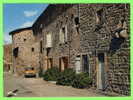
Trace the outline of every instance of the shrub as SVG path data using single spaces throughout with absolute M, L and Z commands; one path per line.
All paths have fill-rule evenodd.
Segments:
M 92 83 L 92 81 L 89 77 L 88 73 L 82 73 L 75 75 L 75 77 L 72 84 L 72 87 L 77 88 L 85 88 L 89 87 Z
M 62 72 L 61 72 L 60 76 L 57 80 L 56 84 L 59 85 L 68 85 L 66 86 L 72 85 L 72 82 L 75 76 L 75 72 L 72 68 L 68 68 L 66 69 Z
M 58 68 L 57 67 L 53 67 L 49 69 L 44 73 L 43 78 L 44 80 L 49 81 L 57 81 L 57 79 L 60 75 L 60 72 Z
M 43 77 L 43 71 L 44 70 L 40 69 L 38 75 L 40 76 L 38 77 Z

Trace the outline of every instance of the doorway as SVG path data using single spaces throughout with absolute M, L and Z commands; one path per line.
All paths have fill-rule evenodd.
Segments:
M 60 71 L 62 71 L 67 68 L 68 68 L 68 57 L 63 57 L 59 58 L 59 65 L 60 67 L 59 66 Z
M 80 62 L 81 58 L 82 57 L 78 56 L 75 58 L 75 67 L 76 73 L 80 73 L 81 71 L 81 60 Z
M 52 58 L 48 58 L 47 63 L 47 67 L 48 69 L 52 68 L 53 64 L 53 59 Z
M 97 76 L 97 88 L 102 90 L 103 88 L 104 90 L 105 84 L 105 62 L 104 53 L 99 53 L 98 56 L 98 63 Z
M 83 71 L 84 72 L 88 72 L 89 74 L 89 60 L 87 55 L 83 55 L 82 58 Z

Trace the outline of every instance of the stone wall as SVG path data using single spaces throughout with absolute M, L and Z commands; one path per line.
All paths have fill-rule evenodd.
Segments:
M 39 66 L 39 55 L 40 49 L 39 45 L 40 47 L 39 43 L 35 42 L 34 43 L 35 37 L 34 38 L 33 33 L 31 29 L 29 29 L 25 30 L 27 29 L 20 31 L 19 32 L 14 34 L 13 37 L 13 51 L 16 48 L 18 48 L 18 55 L 17 57 L 13 56 L 13 65 L 15 69 L 14 69 L 17 73 L 21 75 L 23 73 L 24 69 L 24 67 L 32 66 L 33 67 L 37 70 L 38 70 Z
M 3 66 L 5 72 L 6 71 L 11 71 L 12 69 L 12 44 L 7 44 L 5 45 L 4 46 L 4 60 L 3 58 L 4 64 L 3 63 L 4 68 Z
M 36 37 L 36 41 L 42 41 L 42 47 L 43 51 L 41 57 L 41 64 L 44 70 L 47 70 L 48 66 L 48 59 L 52 59 L 52 67 L 54 66 L 58 67 L 61 65 L 60 58 L 64 57 L 68 57 L 68 67 L 75 68 L 78 66 L 75 66 L 76 58 L 78 55 L 81 59 L 81 72 L 83 72 L 83 56 L 86 55 L 88 56 L 90 78 L 91 76 L 93 80 L 93 86 L 99 89 L 99 72 L 100 74 L 99 66 L 100 60 L 100 55 L 103 55 L 104 61 L 103 60 L 104 66 L 104 71 L 103 73 L 105 82 L 104 83 L 104 87 L 108 86 L 107 87 L 107 91 L 111 89 L 115 92 L 126 95 L 130 95 L 130 58 L 130 47 L 129 43 L 130 35 L 130 27 L 129 23 L 130 13 L 130 4 L 76 4 L 74 5 L 49 5 L 47 9 L 42 13 L 33 26 L 33 32 Z M 64 43 L 60 43 L 60 30 L 65 26 L 67 26 L 67 39 Z M 47 42 L 47 38 L 46 38 L 48 33 L 52 34 L 52 47 L 49 48 L 46 46 Z
M 78 16 L 78 5 L 74 6 L 70 5 L 51 5 L 50 4 L 51 8 L 49 7 L 46 9 L 38 19 L 33 26 L 33 30 L 37 35 L 37 40 L 39 41 L 38 37 L 43 37 L 42 41 L 43 47 L 43 51 L 42 62 L 41 62 L 44 69 L 46 70 L 47 64 L 47 60 L 48 58 L 52 58 L 53 60 L 53 66 L 59 67 L 59 59 L 63 57 L 67 57 L 69 61 L 69 63 L 68 67 L 70 67 L 74 68 L 74 58 L 79 52 L 79 50 L 80 42 L 76 42 L 79 41 L 79 36 L 76 30 L 75 25 L 74 18 Z M 59 36 L 60 31 L 63 26 L 66 26 L 67 28 L 67 41 L 64 43 L 60 43 Z M 47 53 L 46 40 L 47 42 L 46 36 L 49 33 L 53 34 L 52 35 L 52 46 L 49 51 L 48 56 Z M 44 28 L 40 29 L 40 25 L 44 26 L 42 27 Z M 52 7 L 54 8 L 56 9 L 52 9 Z M 52 13 L 48 13 L 51 12 L 52 10 Z M 48 18 L 45 18 L 46 17 Z
M 52 38 L 53 36 L 52 41 L 53 39 L 52 43 L 52 47 L 48 55 L 48 57 L 54 57 L 52 58 L 56 61 L 53 61 L 54 65 L 59 67 L 59 58 L 64 57 L 68 57 L 68 59 L 70 58 L 69 62 L 69 66 L 67 67 L 74 67 L 73 63 L 72 65 L 73 58 L 76 54 L 77 52 L 78 54 L 79 43 L 76 41 L 79 41 L 79 36 L 78 36 L 74 27 L 74 17 L 77 16 L 77 11 L 76 13 L 77 7 L 78 6 L 74 6 L 74 7 L 67 9 L 65 12 L 61 12 L 60 16 L 59 16 L 52 22 L 46 27 L 45 28 L 43 31 L 44 37 L 44 47 L 46 51 L 45 43 L 46 45 L 46 34 L 49 32 L 53 33 L 52 34 Z M 67 41 L 64 43 L 60 43 L 59 39 L 59 35 L 60 29 L 64 26 L 68 27 L 67 28 Z M 63 11 L 61 10 L 56 10 L 59 11 Z M 62 8 L 63 10 L 63 7 Z
M 90 59 L 92 59 L 92 61 L 90 61 L 91 67 L 93 67 L 93 73 L 96 74 L 95 69 L 96 64 L 95 59 L 94 57 L 98 58 L 98 53 L 103 53 L 107 55 L 106 59 L 107 63 L 105 67 L 105 72 L 108 84 L 110 80 L 110 82 L 113 89 L 113 91 L 117 92 L 121 94 L 128 95 L 130 94 L 130 47 L 129 43 L 130 27 L 129 23 L 130 19 L 130 9 L 128 4 L 102 4 L 104 5 L 95 4 L 89 5 L 91 4 L 86 5 L 82 4 L 84 5 L 80 5 L 80 30 L 81 38 L 80 42 L 81 46 L 81 51 L 82 53 L 87 52 L 85 53 L 90 52 Z M 126 38 L 121 36 L 121 35 L 116 34 L 117 30 L 119 30 L 120 27 L 122 23 L 121 22 L 123 19 L 125 24 L 123 26 L 125 30 L 126 28 L 127 33 L 126 34 Z M 101 11 L 101 22 L 100 24 L 96 22 L 97 18 L 97 13 L 100 9 Z M 95 76 L 95 80 L 97 80 L 96 77 L 96 75 L 92 75 Z

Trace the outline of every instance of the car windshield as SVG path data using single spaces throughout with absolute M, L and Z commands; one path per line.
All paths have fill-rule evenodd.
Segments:
M 26 71 L 30 70 L 34 70 L 34 68 L 30 67 L 25 69 Z

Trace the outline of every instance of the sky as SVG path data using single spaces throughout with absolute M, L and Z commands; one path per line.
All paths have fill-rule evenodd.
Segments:
M 4 14 L 3 18 L 5 19 L 3 19 L 4 23 L 3 21 L 4 27 L 4 44 L 8 44 L 12 42 L 11 36 L 9 36 L 9 32 L 10 32 L 16 29 L 28 27 L 32 26 L 32 25 L 36 20 L 41 13 L 47 8 L 48 4 L 4 4 L 3 13 Z

